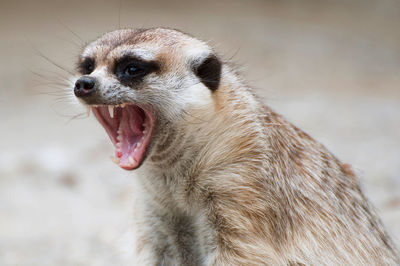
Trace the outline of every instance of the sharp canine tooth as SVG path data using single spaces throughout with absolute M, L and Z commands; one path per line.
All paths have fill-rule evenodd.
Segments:
M 128 159 L 131 164 L 134 164 L 135 162 L 134 158 L 131 156 L 130 155 Z
M 120 106 L 122 107 L 120 108 L 123 108 L 127 105 L 124 103 L 123 102 Z
M 114 117 L 114 107 L 110 105 L 109 104 L 108 109 L 111 119 L 112 118 Z
M 91 107 L 89 106 L 87 106 L 87 117 L 91 116 L 90 115 Z

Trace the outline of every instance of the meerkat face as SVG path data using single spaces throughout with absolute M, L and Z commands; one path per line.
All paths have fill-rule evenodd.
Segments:
M 77 98 L 91 109 L 108 134 L 115 147 L 115 161 L 120 167 L 129 170 L 139 167 L 149 152 L 156 131 L 162 131 L 161 124 L 179 121 L 189 109 L 212 104 L 211 94 L 219 87 L 221 68 L 221 63 L 208 46 L 202 42 L 183 33 L 173 30 L 156 28 L 144 30 L 120 30 L 108 33 L 86 47 L 79 58 L 78 67 L 79 76 L 75 82 L 74 92 Z

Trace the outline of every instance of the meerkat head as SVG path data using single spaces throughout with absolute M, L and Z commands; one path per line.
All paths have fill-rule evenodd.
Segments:
M 83 51 L 79 58 L 78 67 L 78 75 L 75 82 L 74 92 L 77 98 L 91 109 L 108 134 L 115 147 L 115 161 L 121 167 L 128 170 L 134 169 L 140 166 L 149 152 L 157 132 L 162 132 L 161 124 L 169 124 L 180 120 L 189 109 L 199 107 L 212 106 L 212 94 L 219 88 L 222 63 L 208 46 L 202 42 L 181 32 L 168 29 L 156 28 L 154 29 L 119 30 L 108 33 L 88 45 Z

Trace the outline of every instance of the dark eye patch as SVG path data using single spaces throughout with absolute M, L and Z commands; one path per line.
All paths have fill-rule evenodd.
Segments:
M 95 67 L 95 63 L 94 59 L 90 58 L 85 58 L 79 63 L 78 67 L 78 71 L 83 75 L 88 75 L 93 72 L 93 71 Z
M 120 58 L 115 64 L 114 72 L 116 76 L 123 84 L 128 85 L 142 81 L 143 77 L 152 72 L 158 71 L 159 67 L 157 63 L 152 61 L 146 61 L 130 56 Z

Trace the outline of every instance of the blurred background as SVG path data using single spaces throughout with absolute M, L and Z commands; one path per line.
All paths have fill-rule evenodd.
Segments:
M 160 26 L 177 28 L 209 41 L 224 57 L 239 64 L 247 81 L 268 104 L 295 124 L 323 143 L 343 161 L 352 164 L 362 180 L 364 191 L 376 206 L 390 233 L 399 244 L 400 231 L 400 0 L 264 1 L 260 0 L 176 1 L 104 1 L 17 1 L 1 1 L 0 6 L 0 141 L 0 265 L 120 265 L 124 263 L 123 253 L 118 247 L 124 244 L 132 215 L 131 207 L 132 174 L 115 166 L 108 157 L 113 150 L 106 134 L 93 117 L 85 118 L 81 108 L 71 103 L 72 88 L 67 86 L 68 71 L 72 70 L 82 46 L 105 32 L 119 28 Z

